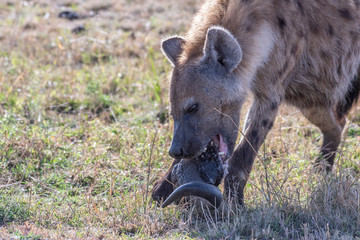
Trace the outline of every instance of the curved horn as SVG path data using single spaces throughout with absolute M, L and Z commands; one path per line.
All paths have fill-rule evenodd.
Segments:
M 180 199 L 183 197 L 187 196 L 191 196 L 200 197 L 210 202 L 210 204 L 211 204 L 216 207 L 216 208 L 220 206 L 223 197 L 221 192 L 220 189 L 213 185 L 201 182 L 191 182 L 183 185 L 179 187 L 163 202 L 162 207 L 164 208 L 166 207 L 175 201 Z

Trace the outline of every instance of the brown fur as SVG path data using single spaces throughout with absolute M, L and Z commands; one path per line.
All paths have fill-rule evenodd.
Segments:
M 175 65 L 170 90 L 171 111 L 175 124 L 173 145 L 171 151 L 176 152 L 178 157 L 194 157 L 215 133 L 224 135 L 231 154 L 234 148 L 240 109 L 247 93 L 251 93 L 254 99 L 244 127 L 245 136 L 241 141 L 229 160 L 229 173 L 224 181 L 227 192 L 242 202 L 244 188 L 258 150 L 274 122 L 279 105 L 284 102 L 298 107 L 306 117 L 322 131 L 324 138 L 321 153 L 328 163 L 326 169 L 331 170 L 345 121 L 345 115 L 359 95 L 360 82 L 357 76 L 360 63 L 360 8 L 356 0 L 207 0 L 194 19 L 189 31 L 182 40 L 175 45 L 170 45 L 171 38 L 163 43 L 164 52 Z M 195 103 L 200 103 L 202 107 L 197 115 L 187 115 L 186 108 Z M 241 53 L 241 60 L 235 69 L 231 68 L 239 59 Z M 227 30 L 216 29 L 209 30 L 214 26 L 219 26 Z M 232 41 L 233 36 L 241 48 Z M 186 105 L 185 100 L 191 102 Z

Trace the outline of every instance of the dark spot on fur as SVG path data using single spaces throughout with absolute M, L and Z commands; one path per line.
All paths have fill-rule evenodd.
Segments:
M 321 58 L 325 61 L 329 59 L 330 57 L 329 53 L 327 53 L 327 52 L 323 50 L 319 53 L 321 54 Z
M 251 24 L 253 21 L 254 23 L 257 22 L 257 21 L 260 17 L 258 13 L 254 12 L 250 14 L 249 14 L 248 18 Z
M 251 133 L 251 137 L 255 138 L 256 136 L 257 138 L 258 134 L 257 130 L 252 130 Z
M 331 36 L 335 35 L 334 34 L 334 30 L 333 26 L 329 24 L 328 27 L 328 34 Z
M 284 19 L 278 16 L 277 18 L 277 22 L 280 29 L 283 31 L 286 25 L 286 23 Z
M 341 61 L 338 66 L 337 71 L 338 75 L 341 76 L 342 74 L 342 67 L 341 63 L 342 65 Z
M 339 13 L 341 17 L 342 17 L 347 20 L 353 20 L 353 17 L 351 13 L 348 9 L 342 9 L 338 10 Z
M 246 25 L 245 30 L 247 32 L 251 32 L 252 28 L 252 27 L 251 23 L 250 23 Z
M 268 123 L 268 120 L 266 119 L 262 121 L 263 128 L 264 127 L 266 127 Z
M 304 38 L 305 35 L 303 31 L 301 29 L 298 33 L 299 38 Z
M 274 110 L 278 107 L 278 103 L 274 101 L 274 102 L 271 103 L 271 109 Z
M 257 130 L 252 130 L 251 133 L 251 143 L 255 145 L 257 145 L 259 142 L 260 141 Z
M 320 28 L 318 24 L 315 22 L 311 22 L 309 26 L 310 27 L 310 31 L 314 34 L 318 34 L 320 32 Z
M 356 7 L 359 8 L 360 6 L 360 1 L 358 0 L 354 0 Z
M 311 63 L 309 59 L 307 62 L 307 66 L 310 67 L 313 65 Z
M 264 128 L 266 128 L 271 129 L 273 125 L 273 122 L 269 122 L 269 121 L 270 120 L 266 119 L 262 121 L 262 124 Z
M 242 0 L 243 3 L 248 3 L 252 0 Z
M 228 177 L 231 172 L 238 172 L 241 170 L 243 171 L 248 169 L 248 172 L 250 172 L 252 164 L 254 160 L 254 157 L 256 154 L 251 146 L 248 141 L 244 141 L 237 151 L 234 152 L 233 157 L 229 159 L 229 172 Z
M 302 3 L 301 4 L 300 0 L 297 0 L 297 5 L 302 15 L 305 15 L 305 13 Z

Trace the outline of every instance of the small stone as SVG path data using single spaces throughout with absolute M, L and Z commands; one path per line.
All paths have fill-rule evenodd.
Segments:
M 79 25 L 81 26 L 78 26 L 72 29 L 72 33 L 77 34 L 84 32 L 86 30 L 84 26 L 83 25 Z
M 71 11 L 64 11 L 60 13 L 59 14 L 59 18 L 65 18 L 72 21 L 72 20 L 79 19 L 79 14 L 77 12 Z

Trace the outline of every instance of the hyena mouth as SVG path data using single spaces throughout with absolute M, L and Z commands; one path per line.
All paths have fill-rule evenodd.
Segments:
M 222 194 L 218 187 L 227 171 L 227 165 L 226 161 L 228 157 L 228 148 L 221 135 L 219 134 L 212 138 L 205 149 L 196 157 L 192 159 L 183 159 L 177 164 L 174 167 L 171 174 L 172 182 L 176 188 L 172 194 L 164 201 L 162 207 L 166 207 L 173 202 L 178 202 L 183 197 L 191 197 L 189 198 L 198 197 L 207 200 L 212 206 L 219 207 L 222 201 Z
M 209 144 L 213 143 L 216 147 L 217 146 L 219 152 L 218 153 L 224 164 L 229 157 L 228 147 L 226 143 L 223 140 L 223 138 L 221 134 L 216 134 L 211 140 Z

